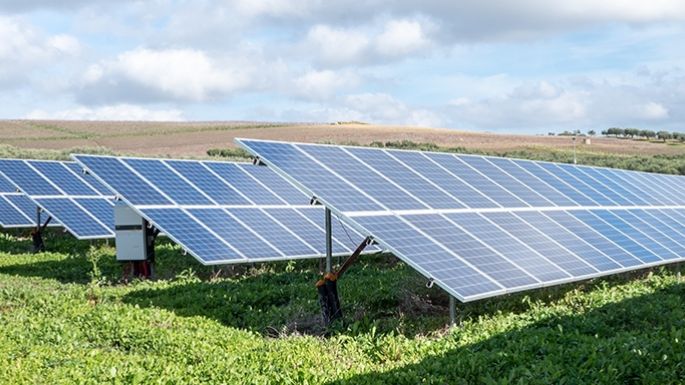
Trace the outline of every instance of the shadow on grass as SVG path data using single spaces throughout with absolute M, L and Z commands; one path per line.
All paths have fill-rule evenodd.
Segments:
M 473 383 L 496 384 L 548 384 L 552 383 L 657 384 L 682 383 L 685 379 L 685 306 L 685 285 L 675 284 L 650 294 L 643 295 L 595 308 L 587 312 L 568 316 L 551 316 L 530 325 L 492 336 L 479 342 L 467 343 L 477 339 L 482 330 L 456 330 L 446 337 L 454 347 L 441 354 L 430 356 L 418 362 L 385 371 L 362 374 L 329 383 L 338 385 L 357 384 L 469 384 Z M 368 347 L 368 357 L 377 357 L 379 365 L 391 365 L 402 357 L 401 347 L 391 345 L 393 341 L 381 340 Z
M 56 229 L 49 229 L 44 236 L 47 252 L 55 255 L 31 254 L 31 239 L 15 234 L 6 233 L 0 236 L 0 250 L 5 253 L 19 256 L 26 255 L 27 263 L 0 266 L 0 273 L 14 275 L 54 279 L 62 283 L 86 283 L 90 281 L 93 270 L 93 263 L 88 257 L 89 253 L 95 253 L 97 257 L 96 263 L 101 275 L 113 283 L 118 282 L 123 276 L 123 266 L 115 260 L 114 240 L 81 241 Z M 196 270 L 201 277 L 209 277 L 214 269 L 202 266 L 189 256 L 183 255 L 179 248 L 166 238 L 162 238 L 158 242 L 156 249 L 157 253 L 156 278 L 167 279 L 173 278 L 181 271 L 191 268 Z
M 431 334 L 443 330 L 448 321 L 448 297 L 442 290 L 425 288 L 424 279 L 411 269 L 402 264 L 388 265 L 385 257 L 371 257 L 354 266 L 340 282 L 339 291 L 344 314 L 343 322 L 326 331 L 321 324 L 317 293 L 313 285 L 318 275 L 312 263 L 303 263 L 291 271 L 280 271 L 271 264 L 261 271 L 256 268 L 230 279 L 221 279 L 213 281 L 173 282 L 166 285 L 133 291 L 124 296 L 123 302 L 143 307 L 151 307 L 167 309 L 181 316 L 200 316 L 215 320 L 226 326 L 250 330 L 268 336 L 276 337 L 296 333 L 316 335 L 333 334 L 358 335 L 373 331 L 378 335 L 390 333 L 412 337 Z M 539 303 L 550 304 L 568 295 L 572 291 L 592 291 L 599 286 L 610 287 L 647 275 L 650 271 L 641 271 L 607 278 L 566 285 L 460 305 L 459 312 L 462 317 L 470 319 L 497 314 L 524 313 Z

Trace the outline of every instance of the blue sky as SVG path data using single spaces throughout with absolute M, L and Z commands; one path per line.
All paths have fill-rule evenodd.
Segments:
M 600 130 L 614 125 L 685 131 L 685 2 L 664 0 L 645 2 L 622 0 L 591 1 L 483 0 L 476 2 L 443 1 L 371 0 L 361 3 L 333 0 L 194 1 L 4 0 L 0 5 L 0 118 L 42 118 L 108 120 L 156 120 L 365 121 L 369 122 L 505 132 L 538 133 L 571 129 Z

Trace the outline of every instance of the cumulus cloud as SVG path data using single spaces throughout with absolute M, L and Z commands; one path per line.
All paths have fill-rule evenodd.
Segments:
M 149 109 L 134 105 L 126 104 L 121 104 L 117 105 L 107 106 L 93 108 L 82 106 L 71 109 L 56 111 L 48 111 L 39 109 L 29 112 L 26 116 L 27 119 L 45 119 L 68 120 L 97 120 L 120 121 L 182 121 L 184 120 L 182 111 L 175 109 Z
M 648 102 L 642 106 L 641 111 L 642 114 L 645 119 L 649 119 L 658 120 L 663 119 L 668 117 L 668 109 L 663 106 L 662 104 L 653 102 Z
M 166 49 L 162 50 L 136 49 L 119 54 L 115 59 L 90 66 L 84 74 L 81 93 L 81 98 L 86 101 L 97 102 L 124 101 L 134 99 L 145 101 L 173 100 L 198 102 L 223 97 L 246 87 L 251 82 L 252 68 L 237 61 L 219 61 L 209 56 L 205 52 L 191 49 Z
M 379 25 L 364 26 L 356 28 L 339 28 L 326 25 L 315 25 L 308 31 L 305 43 L 306 51 L 314 56 L 322 65 L 337 67 L 351 64 L 360 65 L 378 62 L 386 62 L 393 59 L 403 58 L 421 51 L 430 45 L 430 39 L 426 32 L 431 28 L 416 20 L 403 20 L 391 20 Z
M 350 110 L 356 112 L 359 120 L 391 124 L 413 125 L 429 127 L 438 127 L 443 124 L 442 119 L 434 112 L 427 109 L 419 108 L 414 108 L 388 94 L 382 93 L 363 93 L 345 96 L 344 105 Z
M 86 7 L 102 6 L 105 5 L 112 4 L 112 2 L 105 0 L 61 0 L 57 1 L 51 0 L 3 0 L 0 4 L 0 11 L 3 11 L 16 13 L 47 9 L 52 10 L 64 11 L 75 10 Z M 134 2 L 137 0 L 119 0 L 116 4 L 125 4 Z
M 537 132 L 560 128 L 627 126 L 664 127 L 663 123 L 676 130 L 675 122 L 681 122 L 685 116 L 678 107 L 685 103 L 685 93 L 674 86 L 685 82 L 685 76 L 680 69 L 663 72 L 639 71 L 607 77 L 589 78 L 563 78 L 556 81 L 523 82 L 516 86 L 502 86 L 509 91 L 500 91 L 485 96 L 471 97 L 462 95 L 454 97 L 447 104 L 446 111 L 452 125 L 461 127 L 518 130 Z
M 19 18 L 0 16 L 0 85 L 9 86 L 22 84 L 27 81 L 35 70 L 53 68 L 62 60 L 78 55 L 81 49 L 81 45 L 75 37 L 65 34 L 47 35 Z
M 416 21 L 406 20 L 394 20 L 387 23 L 384 30 L 377 38 L 375 43 L 377 51 L 382 55 L 390 57 L 407 55 L 418 51 L 429 45 L 429 41 L 425 33 L 425 29 L 422 24 Z
M 685 3 L 678 0 L 631 1 L 619 0 L 608 0 L 599 2 L 591 0 L 566 0 L 558 1 L 536 0 L 522 0 L 514 2 L 505 0 L 460 1 L 426 0 L 419 2 L 408 0 L 376 0 L 357 3 L 352 6 L 347 1 L 335 0 L 280 0 L 258 1 L 241 0 L 221 3 L 204 1 L 194 2 L 191 10 L 173 15 L 175 27 L 170 32 L 176 31 L 178 26 L 186 26 L 189 20 L 209 20 L 213 31 L 217 32 L 238 24 L 248 29 L 264 25 L 280 25 L 290 29 L 310 28 L 316 25 L 326 25 L 336 30 L 349 28 L 350 25 L 370 25 L 376 22 L 380 16 L 397 20 L 413 19 L 418 16 L 432 20 L 441 30 L 437 36 L 443 41 L 451 44 L 456 42 L 506 40 L 529 38 L 551 33 L 563 32 L 594 25 L 623 23 L 633 25 L 685 20 Z M 230 23 L 213 22 L 217 15 L 232 15 Z M 201 23 L 198 28 L 206 28 Z M 187 32 L 194 33 L 191 27 Z
M 292 88 L 287 92 L 297 95 L 306 99 L 319 100 L 329 99 L 342 91 L 353 89 L 359 84 L 359 77 L 352 72 L 348 71 L 340 72 L 341 71 L 324 70 L 318 71 L 314 70 L 305 73 L 293 80 Z

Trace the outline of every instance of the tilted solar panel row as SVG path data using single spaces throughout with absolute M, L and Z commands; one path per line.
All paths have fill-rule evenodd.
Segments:
M 382 245 L 462 301 L 466 301 L 683 260 L 685 250 L 685 177 L 582 166 L 480 156 L 250 140 L 238 140 L 239 144 L 312 196 L 316 197 L 363 234 L 371 236 Z
M 75 159 L 151 223 L 205 264 L 218 264 L 317 257 L 325 256 L 325 237 L 323 208 L 310 206 L 308 197 L 268 168 L 228 162 L 158 159 L 80 155 L 72 155 Z M 343 227 L 339 221 L 333 221 L 334 254 L 349 254 L 364 238 L 352 229 Z
M 35 226 L 36 211 L 37 207 L 22 193 L 18 192 L 17 188 L 10 182 L 4 176 L 0 175 L 0 226 L 7 228 L 25 228 Z
M 330 204 L 343 212 L 393 210 L 468 209 L 495 208 L 621 206 L 685 206 L 685 182 L 682 177 L 677 176 L 545 162 L 481 156 L 353 147 L 300 144 L 284 144 L 273 142 L 251 140 L 245 143 L 257 154 L 269 154 L 263 159 L 277 166 L 279 170 L 305 184 L 315 185 L 319 194 Z
M 106 188 L 93 179 L 82 174 L 74 162 L 25 160 L 15 159 L 0 159 L 0 174 L 4 176 L 33 202 L 66 228 L 71 234 L 80 239 L 114 238 L 113 196 Z

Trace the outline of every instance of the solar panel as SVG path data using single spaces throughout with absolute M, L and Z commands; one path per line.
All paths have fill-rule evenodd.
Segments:
M 324 207 L 310 205 L 308 197 L 268 168 L 231 162 L 181 160 L 82 155 L 72 155 L 73 158 L 147 220 L 204 264 L 220 264 L 319 257 L 325 256 Z M 364 238 L 357 231 L 335 222 L 332 230 L 335 255 L 350 254 Z
M 35 222 L 37 206 L 30 201 L 23 193 L 17 191 L 17 188 L 8 180 L 4 176 L 0 175 L 0 226 L 7 228 L 25 228 L 35 226 Z M 58 225 L 58 222 L 50 223 L 54 226 Z
M 369 236 L 461 301 L 465 302 L 512 292 L 569 282 L 683 260 L 685 254 L 685 177 L 584 166 L 483 156 L 343 146 L 321 145 L 245 139 L 236 139 L 240 145 L 310 196 L 314 196 L 352 227 Z
M 98 186 L 88 181 L 83 173 L 76 167 L 74 162 L 8 159 L 0 159 L 0 174 L 25 194 L 26 198 L 39 207 L 76 237 L 80 239 L 114 238 L 113 205 L 113 197 L 112 193 L 102 194 L 102 185 Z M 16 207 L 26 206 L 26 202 L 18 203 L 14 197 Z M 28 217 L 35 217 L 35 212 Z

